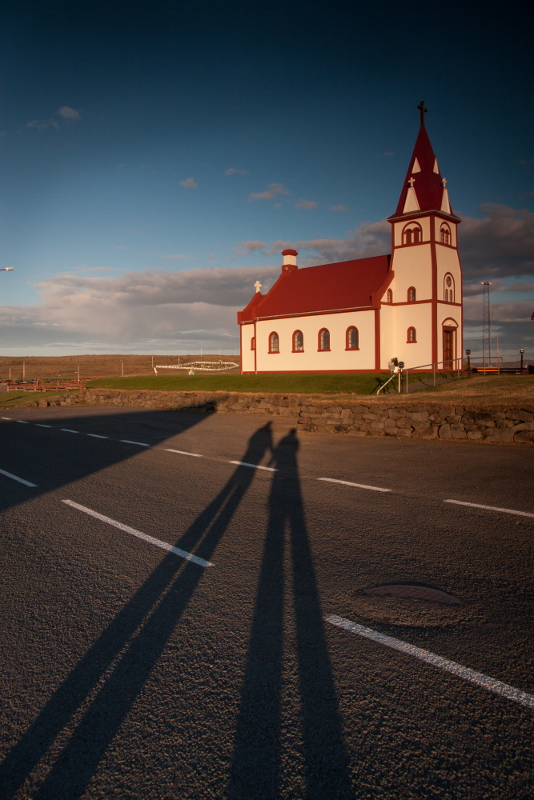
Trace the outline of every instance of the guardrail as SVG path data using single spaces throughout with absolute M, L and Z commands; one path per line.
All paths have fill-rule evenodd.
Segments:
M 60 383 L 62 382 L 42 382 L 38 381 L 29 383 L 0 382 L 0 392 L 20 391 L 31 392 L 54 391 L 58 391 L 85 388 L 87 381 Z
M 156 365 L 153 367 L 156 375 L 158 369 L 169 369 L 186 370 L 190 371 L 195 370 L 221 372 L 237 368 L 240 366 L 238 362 L 228 362 L 220 360 L 221 361 L 198 361 L 173 365 Z
M 427 364 L 408 368 L 402 367 L 395 365 L 392 376 L 383 384 L 376 391 L 377 396 L 396 376 L 398 379 L 398 394 L 403 393 L 403 376 L 405 376 L 405 386 L 404 393 L 409 393 L 409 372 L 432 368 L 433 374 L 433 385 L 436 386 L 436 373 L 441 370 L 437 369 L 441 363 L 443 366 L 441 371 L 456 372 L 459 379 L 462 370 L 462 366 L 464 359 L 460 358 L 450 359 L 434 362 Z

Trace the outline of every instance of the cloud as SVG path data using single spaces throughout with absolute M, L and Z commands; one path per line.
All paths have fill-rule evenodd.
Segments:
M 526 275 L 534 273 L 534 213 L 524 209 L 515 209 L 509 206 L 497 204 L 485 204 L 480 207 L 485 216 L 481 219 L 462 216 L 462 223 L 459 227 L 459 250 L 467 279 L 491 280 L 495 276 L 501 277 Z
M 265 252 L 267 246 L 265 242 L 261 241 L 249 240 L 251 241 L 238 242 L 235 249 L 238 254 L 247 254 L 259 250 Z
M 58 111 L 57 114 L 62 117 L 65 121 L 69 121 L 69 122 L 81 120 L 81 116 L 79 112 L 72 108 L 68 106 L 61 106 Z
M 225 175 L 230 176 L 235 174 L 240 175 L 244 175 L 248 174 L 248 171 L 243 169 L 235 168 L 232 167 L 225 170 L 224 173 Z
M 61 273 L 36 285 L 42 301 L 41 305 L 23 307 L 9 306 L 0 307 L 0 345 L 3 353 L 21 347 L 44 348 L 62 348 L 68 344 L 79 351 L 80 343 L 92 343 L 89 352 L 104 351 L 123 349 L 158 352 L 154 342 L 166 349 L 197 352 L 199 347 L 232 347 L 239 340 L 235 314 L 249 302 L 254 293 L 254 282 L 259 279 L 265 287 L 269 288 L 280 274 L 280 266 L 232 268 L 218 268 L 166 272 L 161 270 L 126 273 L 114 278 Z
M 342 213 L 350 211 L 349 210 L 349 208 L 344 205 L 338 205 L 336 206 L 331 206 L 330 209 L 334 211 Z
M 180 182 L 180 185 L 190 189 L 197 189 L 198 187 L 194 179 L 192 178 L 188 178 Z
M 284 195 L 290 193 L 281 184 L 271 183 L 266 191 L 257 193 L 251 193 L 249 196 L 249 201 L 258 199 L 271 200 L 276 198 L 281 195 Z
M 51 119 L 47 123 L 40 120 L 33 120 L 27 123 L 25 127 L 34 128 L 40 130 L 46 129 L 50 127 L 59 128 L 58 121 Z
M 317 208 L 318 204 L 318 203 L 314 201 L 310 201 L 302 200 L 297 205 L 296 203 L 295 208 L 300 209 L 312 210 Z

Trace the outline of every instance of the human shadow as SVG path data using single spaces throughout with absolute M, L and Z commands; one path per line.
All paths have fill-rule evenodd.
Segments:
M 0 797 L 8 799 L 21 786 L 56 738 L 71 721 L 74 715 L 88 702 L 87 710 L 34 797 L 51 800 L 66 796 L 71 800 L 82 796 L 102 757 L 155 665 L 202 577 L 203 567 L 169 553 L 95 642 L 50 699 L 39 715 L 0 765 Z M 188 551 L 205 560 L 209 560 L 253 480 L 255 471 L 248 466 L 239 465 L 221 490 L 176 543 L 176 547 Z M 241 460 L 247 464 L 258 464 L 273 445 L 270 421 L 252 435 Z M 107 671 L 109 673 L 93 699 L 87 701 Z
M 315 571 L 301 495 L 297 460 L 298 440 L 293 428 L 275 447 L 271 463 L 279 470 L 274 474 L 269 501 L 269 515 L 251 630 L 246 668 L 242 687 L 228 796 L 233 800 L 279 798 L 282 757 L 282 699 L 285 583 L 284 564 L 286 550 L 291 561 L 293 593 L 292 604 L 296 631 L 301 723 L 307 799 L 354 798 L 342 726 L 326 639 Z

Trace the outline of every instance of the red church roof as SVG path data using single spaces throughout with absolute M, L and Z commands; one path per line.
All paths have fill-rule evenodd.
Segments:
M 448 202 L 446 183 L 443 179 L 424 123 L 424 114 L 426 110 L 423 102 L 419 107 L 421 114 L 421 121 L 420 128 L 399 201 L 394 217 L 409 213 L 416 213 L 417 209 L 408 200 L 408 208 L 406 202 L 411 188 L 413 187 L 420 212 L 436 210 L 444 212 L 450 216 L 454 216 Z
M 245 309 L 237 315 L 239 324 L 257 319 L 361 308 L 372 308 L 377 301 L 371 296 L 380 290 L 391 275 L 389 271 L 390 255 L 384 255 L 375 257 L 328 264 L 300 269 L 296 268 L 283 272 L 277 281 L 267 294 L 256 293 Z

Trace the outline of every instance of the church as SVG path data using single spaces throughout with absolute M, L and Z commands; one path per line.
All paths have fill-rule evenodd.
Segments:
M 236 315 L 240 328 L 241 372 L 247 374 L 290 372 L 352 372 L 387 371 L 391 358 L 397 358 L 410 368 L 445 362 L 462 356 L 462 274 L 458 251 L 457 227 L 461 220 L 451 210 L 446 180 L 442 176 L 425 125 L 426 106 L 421 102 L 419 132 L 395 213 L 387 218 L 391 225 L 391 254 L 303 268 L 297 266 L 297 250 L 284 250 L 280 276 L 268 292 L 263 295 L 257 282 L 255 294 L 245 309 Z

